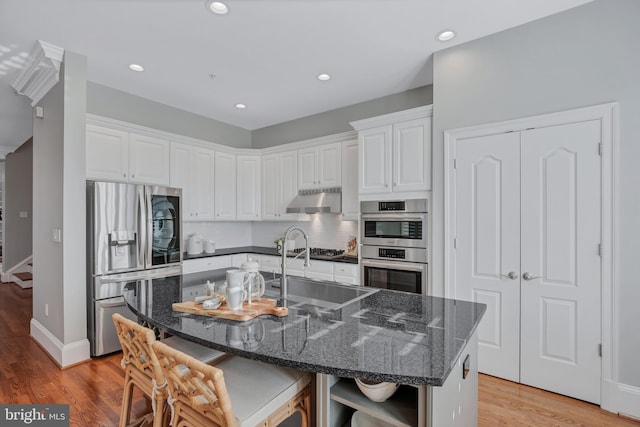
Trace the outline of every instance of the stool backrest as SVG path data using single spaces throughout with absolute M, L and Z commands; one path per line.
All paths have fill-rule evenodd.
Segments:
M 123 352 L 123 363 L 134 367 L 156 381 L 157 385 L 164 385 L 164 376 L 156 355 L 152 347 L 153 343 L 156 342 L 155 335 L 152 330 L 124 317 L 118 313 L 114 313 L 112 317 Z
M 191 419 L 190 425 L 199 425 L 197 419 L 191 416 L 194 411 L 205 419 L 223 427 L 236 425 L 230 398 L 226 388 L 222 370 L 213 366 L 204 363 L 184 353 L 174 349 L 161 342 L 155 341 L 153 347 L 168 384 L 170 397 L 169 402 L 173 407 L 178 422 Z

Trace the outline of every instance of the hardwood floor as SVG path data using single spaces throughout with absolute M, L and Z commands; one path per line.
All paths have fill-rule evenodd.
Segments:
M 94 426 L 113 426 L 118 424 L 122 396 L 123 376 L 119 354 L 98 358 L 62 371 L 29 336 L 29 324 L 32 314 L 32 289 L 23 289 L 13 283 L 0 283 L 0 403 L 70 403 L 70 425 L 79 427 Z M 480 374 L 479 383 L 479 426 L 633 426 L 640 427 L 640 422 L 609 413 L 594 405 L 522 385 Z M 139 395 L 135 400 L 134 411 L 139 414 L 149 410 L 146 400 Z

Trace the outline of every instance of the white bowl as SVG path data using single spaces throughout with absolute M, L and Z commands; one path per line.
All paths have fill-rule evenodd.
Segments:
M 358 378 L 355 378 L 356 383 L 361 392 L 371 400 L 375 402 L 384 402 L 396 392 L 400 384 L 385 382 L 374 382 L 367 380 L 362 380 Z

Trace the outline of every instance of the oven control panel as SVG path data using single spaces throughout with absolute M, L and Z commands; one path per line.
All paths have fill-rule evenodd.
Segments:
M 378 248 L 378 257 L 381 258 L 404 259 L 403 260 L 406 258 L 406 250 L 404 249 Z

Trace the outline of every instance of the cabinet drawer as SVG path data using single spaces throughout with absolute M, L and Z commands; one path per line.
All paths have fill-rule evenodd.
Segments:
M 232 258 L 229 254 L 228 256 L 220 256 L 196 259 L 192 260 L 185 260 L 183 263 L 183 274 L 187 274 L 192 273 L 213 270 L 232 267 Z
M 336 262 L 334 265 L 334 273 L 335 275 L 356 277 L 358 270 L 358 265 L 354 264 L 340 263 Z
M 333 275 L 329 273 L 321 273 L 309 271 L 305 271 L 305 277 L 312 279 L 329 281 L 333 281 Z

